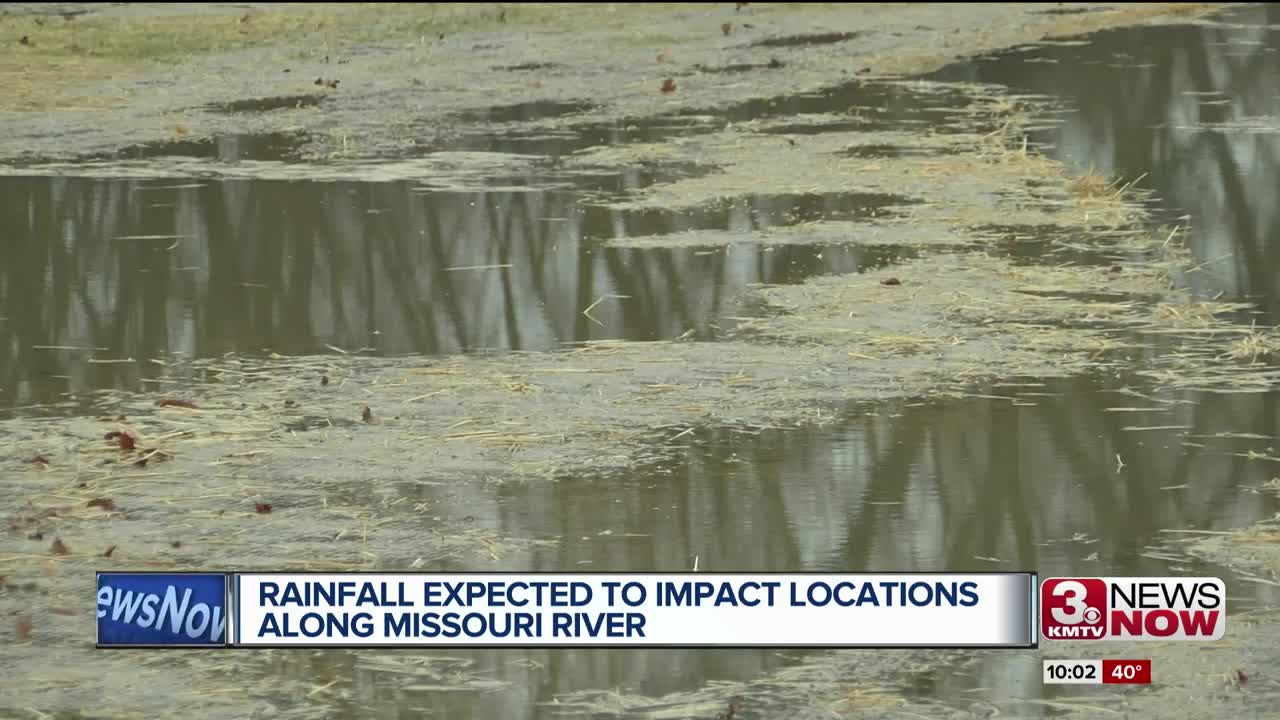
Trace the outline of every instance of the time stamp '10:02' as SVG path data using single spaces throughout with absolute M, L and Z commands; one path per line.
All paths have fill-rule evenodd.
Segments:
M 1105 660 L 1053 660 L 1045 659 L 1043 663 L 1043 683 L 1048 684 L 1151 684 L 1151 659 Z

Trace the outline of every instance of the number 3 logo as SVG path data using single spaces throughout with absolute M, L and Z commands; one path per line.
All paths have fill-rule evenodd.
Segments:
M 1077 625 L 1086 619 L 1086 613 L 1089 608 L 1083 599 L 1088 595 L 1085 586 L 1077 581 L 1064 581 L 1057 584 L 1053 591 L 1054 596 L 1063 597 L 1064 608 L 1052 608 L 1051 613 L 1055 622 L 1066 625 Z

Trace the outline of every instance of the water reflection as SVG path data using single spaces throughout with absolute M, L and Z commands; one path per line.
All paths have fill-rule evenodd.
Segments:
M 1238 528 L 1271 516 L 1279 507 L 1272 497 L 1242 491 L 1269 481 L 1273 467 L 1242 455 L 1272 446 L 1280 419 L 1280 395 L 1170 394 L 1150 401 L 1086 378 L 992 387 L 985 392 L 1009 400 L 977 399 L 852 409 L 850 419 L 833 428 L 759 431 L 705 430 L 689 449 L 687 462 L 612 484 L 606 497 L 591 481 L 505 486 L 496 501 L 502 529 L 518 536 L 550 531 L 564 540 L 531 559 L 533 569 L 688 569 L 697 555 L 702 569 L 729 572 L 738 570 L 957 571 L 1000 568 L 1085 572 L 1088 556 L 1094 571 L 1147 573 L 1160 564 L 1142 555 L 1169 528 Z M 1261 435 L 1263 439 L 1204 437 L 1234 432 Z
M 1063 116 L 1060 128 L 1036 132 L 1032 138 L 1051 145 L 1048 152 L 1081 168 L 1141 180 L 1141 185 L 1158 191 L 1160 204 L 1174 214 L 1191 213 L 1193 227 L 1192 248 L 1204 266 L 1188 278 L 1204 293 L 1256 298 L 1272 319 L 1280 312 L 1280 260 L 1274 238 L 1280 234 L 1280 216 L 1273 190 L 1280 178 L 1280 99 L 1273 80 L 1280 72 L 1280 36 L 1274 26 L 1280 19 L 1280 6 L 1265 4 L 1223 14 L 1221 27 L 1172 26 L 1120 29 L 1094 34 L 1087 45 L 1052 46 L 1007 53 L 989 60 L 954 65 L 932 76 L 937 80 L 989 82 L 1060 97 L 1076 110 Z
M 750 230 L 822 219 L 857 219 L 907 199 L 872 195 L 760 195 L 690 212 L 623 212 L 586 204 L 585 198 L 619 193 L 709 170 L 678 166 L 639 166 L 608 175 L 567 176 L 554 158 L 581 148 L 718 130 L 727 123 L 808 113 L 857 112 L 849 126 L 807 119 L 768 132 L 805 132 L 926 126 L 938 132 L 973 129 L 967 91 L 851 81 L 824 92 L 749 101 L 727 109 L 604 123 L 570 125 L 567 117 L 590 110 L 586 103 L 549 103 L 497 107 L 459 119 L 454 138 L 407 149 L 407 153 L 444 157 L 439 151 L 488 151 L 491 163 L 520 151 L 530 168 L 496 170 L 478 179 L 480 190 L 462 191 L 424 165 L 414 182 L 325 182 L 294 180 L 160 178 L 151 158 L 196 159 L 191 171 L 245 164 L 296 159 L 309 139 L 300 135 L 235 136 L 133 147 L 99 160 L 104 177 L 7 176 L 0 179 L 0 216 L 11 237 L 0 249 L 0 408 L 48 402 L 101 387 L 135 388 L 158 373 L 157 359 L 234 352 L 316 353 L 335 347 L 385 353 L 451 353 L 487 350 L 548 350 L 565 343 L 597 339 L 712 339 L 736 316 L 753 314 L 744 293 L 751 284 L 797 282 L 817 273 L 851 273 L 895 258 L 895 249 L 793 246 L 671 250 L 604 248 L 596 239 L 705 229 Z M 125 160 L 138 180 L 112 176 L 111 165 Z M 555 127 L 521 127 L 547 119 L 566 122 Z M 562 189 L 533 190 L 551 176 Z
M 452 495 L 445 512 L 466 512 L 514 537 L 558 537 L 559 542 L 498 563 L 514 569 L 643 571 L 701 569 L 719 571 L 945 571 L 1034 569 L 1045 575 L 1156 575 L 1195 572 L 1192 562 L 1168 559 L 1168 543 L 1187 537 L 1165 529 L 1235 530 L 1280 511 L 1275 494 L 1253 491 L 1271 478 L 1273 466 L 1246 455 L 1273 446 L 1280 421 L 1280 394 L 1169 393 L 1143 398 L 1120 384 L 1077 379 L 1041 383 L 1029 380 L 984 388 L 983 395 L 1000 396 L 849 409 L 845 420 L 831 427 L 796 430 L 705 430 L 679 440 L 688 443 L 686 459 L 610 481 L 606 493 L 597 478 L 500 485 L 464 496 Z M 272 669 L 309 687 L 334 680 L 350 683 L 362 710 L 346 709 L 347 716 L 404 717 L 416 706 L 441 714 L 520 719 L 558 716 L 565 709 L 545 704 L 566 693 L 597 688 L 653 698 L 648 711 L 672 699 L 661 696 L 761 677 L 809 654 L 768 651 L 497 651 L 441 652 L 431 671 L 386 665 L 378 654 L 325 653 L 276 656 Z M 1039 659 L 1034 653 L 980 653 L 971 667 L 943 669 L 899 679 L 901 692 L 957 701 L 981 686 L 985 698 L 1040 698 Z M 1280 600 L 1273 587 L 1231 581 L 1234 608 Z M 447 677 L 473 691 L 414 693 L 405 687 L 445 684 Z M 833 683 L 869 681 L 874 670 L 867 664 L 857 677 L 834 677 Z M 405 653 L 395 653 L 385 662 L 407 662 Z
M 847 273 L 891 258 L 891 251 L 850 247 L 754 246 L 663 250 L 603 248 L 596 239 L 712 228 L 744 232 L 825 217 L 858 217 L 892 198 L 850 195 L 760 196 L 686 213 L 617 211 L 582 203 L 574 192 L 432 192 L 415 183 L 141 180 L 8 177 L 0 180 L 0 221 L 10 234 L 0 258 L 0 404 L 26 404 L 99 387 L 134 387 L 158 367 L 150 360 L 234 352 L 323 353 L 328 345 L 387 353 L 453 353 L 486 350 L 547 350 L 566 342 L 608 338 L 669 339 L 688 333 L 707 340 L 724 324 L 722 317 L 751 313 L 741 300 L 750 284 L 795 282 L 815 273 Z M 604 297 L 588 316 L 581 312 Z

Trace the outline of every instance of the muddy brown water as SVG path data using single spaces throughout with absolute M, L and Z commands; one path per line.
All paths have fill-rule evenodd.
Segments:
M 737 315 L 751 314 L 750 286 L 881 266 L 913 250 L 846 246 L 636 250 L 602 248 L 599 239 L 707 228 L 758 228 L 828 217 L 853 218 L 913 201 L 897 197 L 760 195 L 686 213 L 624 213 L 591 205 L 590 192 L 619 192 L 664 178 L 638 169 L 632 177 L 574 178 L 570 188 L 462 192 L 408 183 L 13 176 L 0 179 L 0 217 L 10 237 L 0 250 L 0 407 L 59 402 L 100 387 L 148 388 L 147 358 L 183 354 L 326 352 L 326 345 L 387 354 L 546 350 L 598 338 L 715 340 Z M 1227 577 L 1234 607 L 1274 606 L 1280 593 L 1178 553 L 1179 530 L 1230 531 L 1274 515 L 1280 502 L 1267 488 L 1275 469 L 1249 453 L 1276 454 L 1280 395 L 1158 392 L 1121 375 L 1048 381 L 1022 377 L 975 389 L 982 397 L 848 408 L 842 421 L 825 428 L 745 432 L 706 427 L 672 441 L 687 446 L 684 457 L 623 476 L 494 486 L 475 502 L 474 522 L 514 536 L 560 538 L 510 570 L 684 570 L 694 564 L 709 570 L 1037 570 L 1044 574 L 1207 574 Z M 1204 292 L 1226 291 L 1276 308 L 1273 198 L 1277 97 L 1272 86 L 1280 39 L 1268 26 L 1280 12 L 1268 6 L 1226 16 L 1242 27 L 1137 29 L 1101 33 L 1086 44 L 1033 49 L 949 67 L 937 79 L 992 82 L 1063 98 L 1077 110 L 1033 139 L 1049 154 L 1144 180 L 1168 213 L 1191 213 Z M 731 689 L 798 661 L 803 652 L 736 651 L 439 652 L 440 677 L 480 679 L 471 689 L 415 691 L 356 652 L 274 653 L 266 671 L 347 691 L 329 717 L 527 717 L 661 715 L 664 696 L 717 685 Z M 946 126 L 927 108 L 950 101 L 851 83 L 829 92 L 748 103 L 700 120 L 637 128 L 589 126 L 548 136 L 537 130 L 463 133 L 460 148 L 554 156 L 580 148 L 761 118 L 841 110 L 853 97 L 879 97 L 883 127 Z M 894 682 L 897 693 L 1010 716 L 1043 717 L 1059 711 L 1020 703 L 1088 693 L 1042 687 L 1038 655 L 984 652 L 972 663 L 930 666 Z M 136 150 L 134 158 L 195 157 L 219 162 L 289 159 L 294 139 L 248 137 Z M 567 694 L 594 690 L 653 699 L 622 714 L 555 704 Z M 568 102 L 557 107 L 502 107 L 475 122 L 529 121 L 590 110 Z M 800 133 L 851 129 L 799 119 L 773 131 Z M 800 716 L 799 709 L 745 707 L 740 717 Z M 605 294 L 627 296 L 606 301 L 588 318 L 580 311 Z M 276 697 L 278 709 L 304 706 L 306 697 Z

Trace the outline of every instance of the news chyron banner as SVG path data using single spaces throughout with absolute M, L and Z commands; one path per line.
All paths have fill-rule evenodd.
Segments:
M 718 574 L 692 572 L 667 574 L 583 573 L 333 573 L 99 573 L 97 595 L 98 647 L 488 647 L 707 648 L 726 647 L 819 648 L 1035 648 L 1037 643 L 1038 579 L 1034 573 L 918 574 Z

